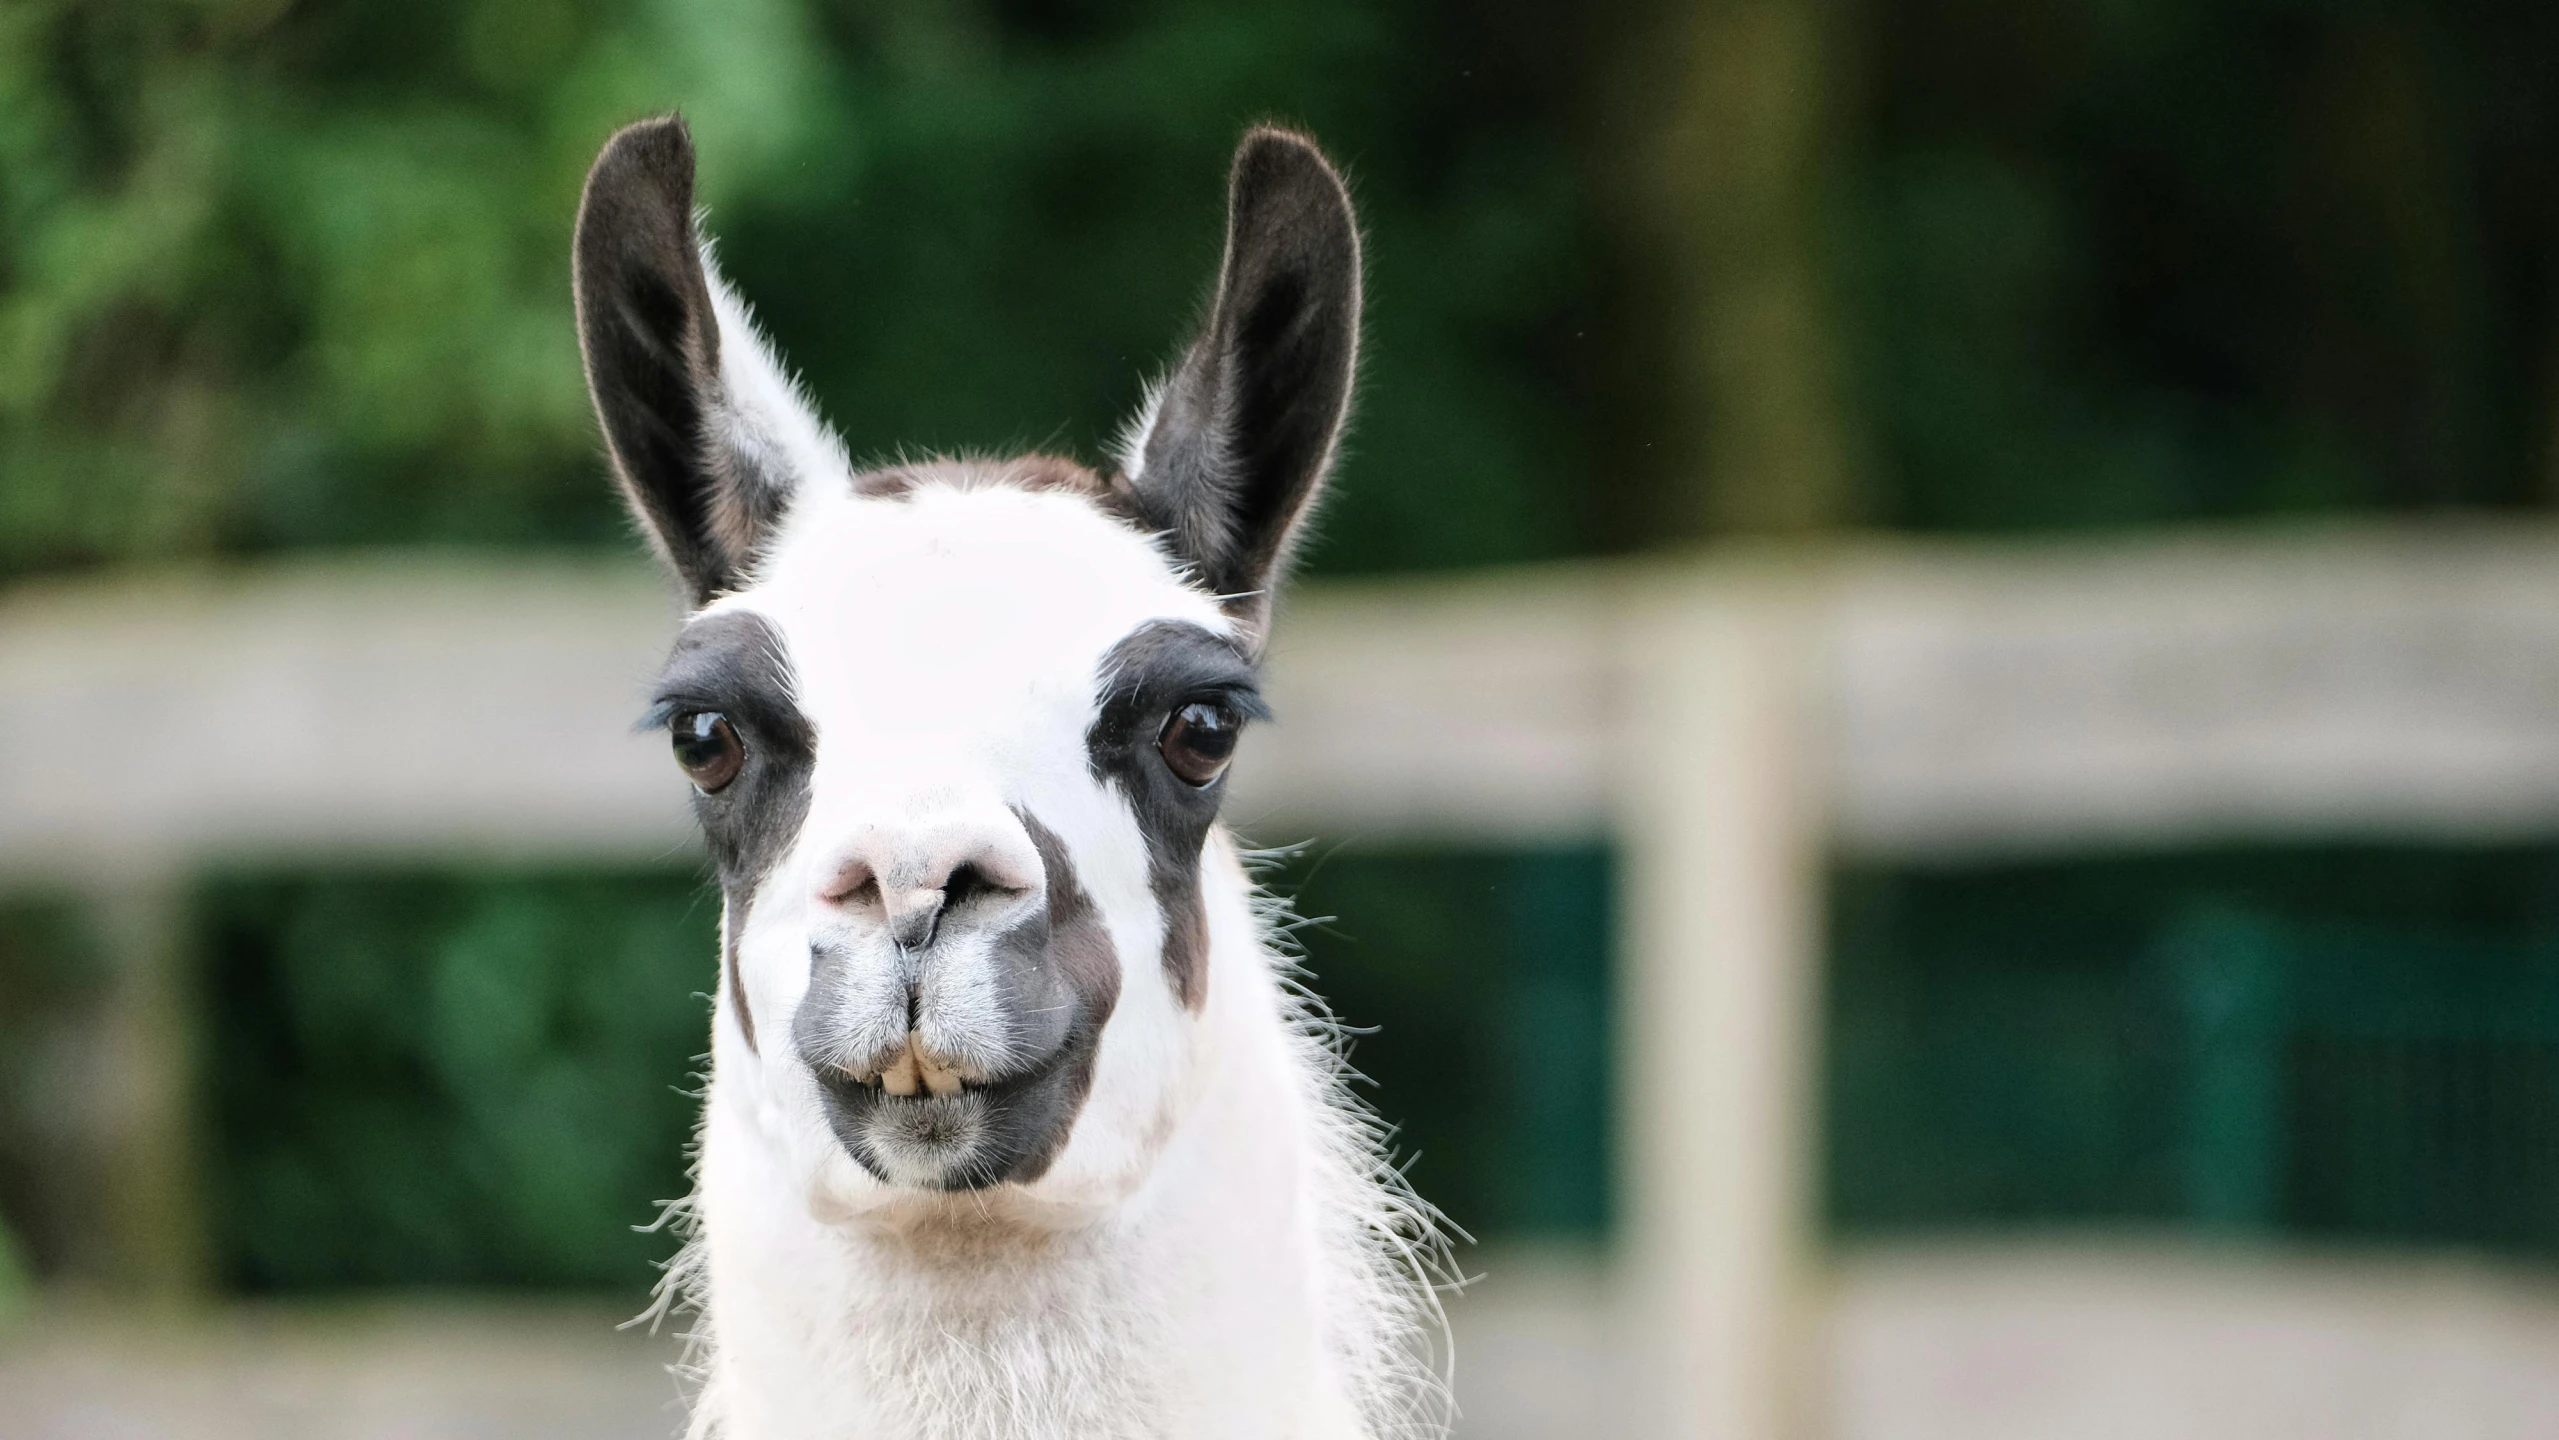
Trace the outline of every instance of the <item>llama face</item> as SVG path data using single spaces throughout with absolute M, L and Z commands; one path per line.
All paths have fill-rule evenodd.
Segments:
M 1232 618 L 1187 583 L 1151 540 L 1071 494 L 1014 489 L 997 471 L 947 466 L 894 498 L 812 498 L 800 504 L 752 586 L 709 605 L 687 628 L 656 697 L 676 736 L 690 745 L 705 715 L 736 733 L 695 800 L 721 870 L 732 934 L 730 1005 L 772 1083 L 800 1097 L 817 1155 L 839 1145 L 871 1179 L 940 1189 L 1044 1178 L 1085 1116 L 1104 1039 L 1155 1063 L 1121 1067 L 1093 1119 L 1154 1132 L 1182 1091 L 1204 980 L 1197 869 L 1223 773 L 1185 779 L 1162 741 L 1177 713 L 1198 710 L 1226 737 L 1256 708 L 1253 665 Z M 1095 1154 L 1127 1152 L 1102 1135 Z
M 1357 324 L 1357 243 L 1339 181 L 1306 142 L 1269 130 L 1248 137 L 1233 172 L 1227 257 L 1210 323 L 1136 426 L 1122 470 L 1107 477 L 1055 458 L 933 463 L 856 474 L 703 263 L 691 211 L 692 153 L 679 121 L 625 130 L 597 163 L 580 217 L 577 280 L 590 383 L 626 495 L 696 604 L 658 683 L 649 722 L 665 726 L 687 777 L 725 897 L 719 1081 L 749 1091 L 776 1156 L 822 1208 L 857 1211 L 919 1192 L 1010 1186 L 1065 1201 L 1109 1200 L 1136 1186 L 1191 1094 L 1212 976 L 1203 884 L 1218 883 L 1216 815 L 1226 761 L 1244 724 L 1261 713 L 1255 673 L 1269 592 L 1329 459 L 1348 389 Z

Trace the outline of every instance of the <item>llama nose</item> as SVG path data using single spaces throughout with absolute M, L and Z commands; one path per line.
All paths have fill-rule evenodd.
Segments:
M 914 851 L 884 856 L 857 850 L 846 857 L 819 895 L 826 906 L 878 922 L 900 948 L 913 951 L 931 946 L 945 917 L 985 894 L 1022 894 L 1037 882 L 1022 877 L 1000 847 L 953 847 L 939 851 Z

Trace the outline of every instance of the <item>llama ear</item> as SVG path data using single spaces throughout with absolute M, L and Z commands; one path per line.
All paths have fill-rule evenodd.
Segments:
M 588 385 L 620 485 L 637 518 L 697 604 L 744 583 L 759 547 L 776 530 L 810 458 L 835 447 L 755 333 L 752 321 L 709 266 L 694 218 L 695 154 L 682 118 L 670 116 L 631 125 L 610 138 L 588 176 L 575 230 L 573 284 Z
M 1346 415 L 1357 349 L 1361 286 L 1359 237 L 1344 184 L 1312 142 L 1288 131 L 1257 127 L 1240 144 L 1230 175 L 1228 232 L 1217 293 L 1207 325 L 1140 417 L 1124 460 L 1139 507 L 1239 617 L 1258 628 L 1330 463 Z

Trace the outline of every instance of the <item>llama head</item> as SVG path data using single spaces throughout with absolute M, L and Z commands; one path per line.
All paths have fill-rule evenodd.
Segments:
M 1342 182 L 1307 140 L 1256 129 L 1235 155 L 1225 256 L 1206 325 L 1134 423 L 1120 466 L 1104 474 L 1047 456 L 854 469 L 708 263 L 693 211 L 694 152 L 680 119 L 635 124 L 610 140 L 588 179 L 574 243 L 577 307 L 590 387 L 623 494 L 692 605 L 649 712 L 670 733 L 724 890 L 724 1026 L 714 1045 L 724 1086 L 733 1066 L 788 1174 L 821 1208 L 860 1214 L 929 1192 L 988 1188 L 1078 1207 L 1124 1195 L 1140 1181 L 1197 1085 L 1214 914 L 1202 887 L 1236 883 L 1214 858 L 1222 776 L 1242 725 L 1261 713 L 1255 678 L 1272 591 L 1329 465 L 1349 395 L 1359 308 L 1359 243 Z

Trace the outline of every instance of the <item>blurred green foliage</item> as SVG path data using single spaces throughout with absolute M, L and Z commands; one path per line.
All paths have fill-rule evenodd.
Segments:
M 2334 845 L 2013 862 L 1955 868 L 1850 868 L 1834 887 L 1827 1023 L 1825 1180 L 1830 1223 L 1853 1236 L 1993 1226 L 2189 1225 L 2227 1223 L 2212 1202 L 2233 1178 L 2207 1166 L 2263 1167 L 2261 1226 L 2292 1235 L 2450 1243 L 2559 1255 L 2559 1006 L 2559 847 L 2531 844 L 2476 848 Z M 2296 998 L 2278 1004 L 2269 1132 L 2234 1156 L 2196 1128 L 2212 1121 L 2189 942 L 2199 918 L 2223 932 L 2235 916 L 2273 947 L 2274 978 Z
M 1845 335 L 1857 356 L 1872 519 L 1891 526 L 1956 530 L 2135 523 L 2245 515 L 2549 505 L 2559 494 L 2559 94 L 2559 8 L 2500 0 L 2067 0 L 1921 0 L 1857 10 L 1848 46 L 1864 73 L 1843 133 L 1833 224 Z
M 1610 1048 L 1613 867 L 1605 850 L 1578 848 L 1517 850 L 1309 849 L 1268 879 L 1308 922 L 1295 933 L 1316 989 L 1353 1033 L 1352 1057 L 1362 1096 L 1396 1127 L 1396 1150 L 1419 1192 L 1476 1236 L 1593 1238 L 1608 1228 L 1613 1188 Z
M 616 123 L 680 106 L 704 153 L 701 193 L 731 269 L 857 452 L 1049 444 L 1095 454 L 1183 338 L 1218 256 L 1225 155 L 1244 123 L 1274 114 L 1310 125 L 1347 160 L 1374 238 L 1370 385 L 1332 553 L 1360 568 L 1526 557 L 1581 548 L 1571 397 L 1546 344 L 1571 322 L 1585 221 L 1561 141 L 1533 100 L 1542 75 L 1520 36 L 1460 18 L 1465 8 L 1234 0 L 1223 3 L 817 5 L 791 0 L 457 0 L 396 6 L 337 0 L 29 0 L 0 11 L 0 572 L 160 556 L 381 542 L 615 542 L 623 527 L 597 461 L 569 312 L 567 235 L 583 169 Z
M 34 1279 L 6 1225 L 0 1223 L 0 1329 L 13 1324 L 32 1308 L 34 1300 Z
M 1347 571 L 1485 563 L 1659 542 L 1644 487 L 1723 478 L 1642 475 L 1648 455 L 1691 454 L 1644 361 L 1676 343 L 1677 308 L 1648 303 L 1606 193 L 1641 183 L 1649 98 L 1621 84 L 1672 5 L 1624 0 L 1568 13 L 1504 2 L 1060 0 L 431 0 L 23 0 L 0 13 L 0 573 L 162 556 L 385 542 L 617 543 L 623 529 L 599 470 L 574 354 L 564 258 L 578 178 L 615 123 L 680 105 L 704 151 L 703 195 L 730 266 L 857 453 L 1050 444 L 1096 455 L 1187 328 L 1215 258 L 1223 154 L 1242 124 L 1272 115 L 1309 125 L 1350 165 L 1372 242 L 1372 323 L 1362 415 L 1318 565 Z M 1922 529 L 2114 524 L 2242 514 L 2547 503 L 2559 440 L 2559 159 L 2559 11 L 2512 3 L 1920 0 L 1842 12 L 1825 229 L 1867 520 Z
M 717 896 L 682 876 L 363 876 L 223 881 L 205 895 L 210 1035 L 208 1121 L 217 1140 L 215 1248 L 230 1284 L 253 1290 L 384 1284 L 644 1287 L 675 1243 L 668 1235 L 637 1233 L 657 1204 L 689 1193 L 684 1158 L 696 1108 L 692 1075 L 708 1045 L 708 990 L 715 980 Z
M 9 1272 L 18 1265 L 42 1273 L 79 1262 L 83 1189 L 95 1157 L 80 1141 L 89 1112 L 90 1073 L 82 1063 L 91 1022 L 110 986 L 109 969 L 75 907 L 58 899 L 17 897 L 0 904 L 0 1253 L 0 1319 L 8 1308 Z

